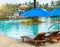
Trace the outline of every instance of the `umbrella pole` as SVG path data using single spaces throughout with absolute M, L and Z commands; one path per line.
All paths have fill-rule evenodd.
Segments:
M 36 0 L 34 0 L 34 8 L 36 8 Z
M 38 32 L 38 17 L 35 17 L 36 27 L 36 35 Z
M 59 29 L 59 19 L 60 17 L 58 15 L 58 31 Z
M 38 31 L 38 23 L 36 24 L 37 28 L 36 31 L 37 29 L 36 33 L 37 35 Z
M 34 17 L 34 19 L 33 19 L 35 23 L 36 27 L 36 35 L 38 32 L 38 17 Z

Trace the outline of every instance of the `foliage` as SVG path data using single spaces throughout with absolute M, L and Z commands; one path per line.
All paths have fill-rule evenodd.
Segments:
M 7 20 L 8 19 L 9 21 L 9 17 L 7 16 L 2 16 L 0 19 L 3 20 Z
M 41 24 L 42 22 L 42 20 L 37 18 L 38 19 L 30 19 L 22 20 L 21 23 L 29 25 L 34 24 Z
M 59 0 L 57 1 L 56 2 L 56 7 L 60 7 L 60 0 Z
M 15 13 L 11 14 L 10 12 L 14 12 L 19 9 L 17 8 L 22 4 L 9 4 L 7 3 L 3 5 L 2 6 L 0 9 L 0 14 L 1 12 L 3 16 L 9 16 L 10 14 L 10 16 L 14 14 Z M 59 0 L 55 2 L 51 1 L 51 5 L 47 4 L 49 3 L 43 4 L 39 4 L 39 2 L 36 3 L 36 6 L 39 7 L 49 10 L 51 10 L 55 8 L 56 7 L 60 7 L 60 0 Z M 30 1 L 31 2 L 25 2 L 25 4 L 29 6 L 27 10 L 25 11 L 32 9 L 34 7 L 34 3 Z
M 3 4 L 1 10 L 0 8 L 0 12 L 1 14 L 2 12 L 3 16 L 6 16 L 10 13 L 8 12 L 14 12 L 18 9 L 17 4 L 7 4 L 7 2 L 4 6 Z

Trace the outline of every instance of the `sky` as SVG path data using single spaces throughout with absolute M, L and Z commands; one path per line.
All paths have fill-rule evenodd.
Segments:
M 0 4 L 2 4 L 9 3 L 10 5 L 10 3 L 14 4 L 18 3 L 16 4 L 28 2 L 30 1 L 33 2 L 33 0 L 0 0 Z M 58 0 L 37 0 L 40 4 L 41 4 L 45 3 L 43 4 L 48 3 L 49 3 L 50 5 L 51 1 L 55 1 L 54 2 Z

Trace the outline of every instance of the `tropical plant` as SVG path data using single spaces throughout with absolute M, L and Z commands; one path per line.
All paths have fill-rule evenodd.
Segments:
M 57 1 L 56 2 L 56 7 L 60 7 L 60 0 L 59 0 Z

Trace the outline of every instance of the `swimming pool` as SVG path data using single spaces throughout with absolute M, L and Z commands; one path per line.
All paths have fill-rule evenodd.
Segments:
M 26 25 L 17 24 L 13 24 L 10 22 L 20 22 L 22 20 L 0 20 L 0 34 L 2 34 L 12 38 L 19 39 L 21 38 L 19 37 L 24 35 L 29 36 L 34 36 L 36 34 L 36 30 L 37 26 L 35 25 L 28 25 L 30 26 Z M 50 23 L 50 21 L 47 21 L 51 19 L 47 18 L 49 19 L 43 18 L 41 19 L 49 22 L 43 23 L 38 25 L 38 33 L 41 32 L 52 32 L 54 30 L 58 30 L 58 24 L 56 23 Z M 54 24 L 56 25 L 52 26 L 53 27 L 48 30 L 48 28 L 53 24 Z

